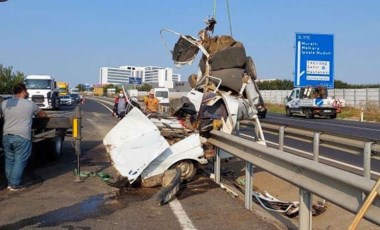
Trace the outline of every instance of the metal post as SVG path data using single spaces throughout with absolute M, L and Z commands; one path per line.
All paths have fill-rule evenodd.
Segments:
M 369 142 L 365 143 L 363 155 L 364 159 L 363 160 L 363 176 L 366 178 L 370 179 L 371 175 L 371 147 L 373 143 L 374 142 Z
M 238 136 L 240 135 L 240 121 L 237 121 L 235 129 L 235 133 L 237 137 Z
M 80 165 L 81 145 L 81 138 L 82 140 L 81 131 L 81 111 L 79 106 L 77 106 L 75 110 L 75 113 L 73 121 L 73 137 L 75 141 L 75 152 L 77 156 L 77 170 L 76 177 L 74 181 L 75 182 L 82 182 L 83 180 L 80 175 Z
M 279 150 L 282 151 L 283 151 L 284 147 L 284 142 L 285 128 L 284 126 L 280 126 L 279 133 Z
M 253 170 L 253 166 L 251 163 L 247 162 L 246 163 L 245 181 L 245 208 L 251 210 L 252 208 L 252 180 Z
M 319 132 L 315 132 L 314 134 L 313 141 L 313 160 L 318 162 L 319 160 L 319 154 L 320 138 L 320 134 Z
M 364 118 L 364 110 L 365 109 L 361 108 L 360 121 L 363 122 Z
M 300 204 L 299 211 L 299 221 L 300 219 L 299 225 L 299 229 L 302 230 L 311 230 L 312 228 L 312 194 L 308 191 L 300 187 L 299 192 L 299 206 Z
M 220 179 L 221 179 L 220 175 L 221 167 L 220 150 L 219 148 L 216 148 L 216 155 L 215 157 L 214 168 L 215 182 L 218 184 L 220 184 Z

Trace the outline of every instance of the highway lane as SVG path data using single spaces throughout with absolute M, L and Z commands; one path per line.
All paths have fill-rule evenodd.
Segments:
M 317 118 L 311 119 L 307 119 L 303 117 L 287 117 L 281 114 L 268 113 L 266 118 L 262 121 L 281 125 L 304 128 L 318 131 L 322 132 L 326 132 L 338 135 L 347 136 L 357 138 L 362 138 L 370 140 L 380 144 L 380 123 L 368 122 L 363 122 L 347 120 L 335 119 Z

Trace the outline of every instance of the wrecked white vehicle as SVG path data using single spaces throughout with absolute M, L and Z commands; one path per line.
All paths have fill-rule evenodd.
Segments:
M 178 65 L 188 64 L 192 62 L 200 49 L 203 54 L 199 64 L 199 73 L 189 76 L 189 82 L 193 89 L 184 97 L 172 100 L 170 104 L 170 114 L 152 114 L 147 116 L 135 107 L 105 136 L 103 141 L 107 151 L 111 157 L 114 166 L 123 178 L 130 184 L 141 178 L 141 186 L 157 186 L 162 184 L 165 172 L 169 169 L 179 168 L 176 173 L 181 173 L 181 180 L 191 180 L 195 174 L 198 165 L 207 163 L 206 155 L 213 154 L 213 149 L 206 142 L 208 134 L 212 129 L 217 129 L 227 133 L 232 133 L 238 121 L 244 119 L 249 119 L 255 121 L 256 141 L 265 145 L 265 141 L 258 117 L 257 107 L 259 107 L 261 95 L 254 81 L 256 77 L 256 71 L 251 57 L 246 57 L 244 45 L 229 36 L 211 36 L 215 22 L 215 20 L 209 20 L 206 28 L 200 31 L 198 39 L 187 35 L 183 35 L 167 29 L 161 31 L 161 35 L 164 31 L 180 36 L 172 52 L 172 59 Z

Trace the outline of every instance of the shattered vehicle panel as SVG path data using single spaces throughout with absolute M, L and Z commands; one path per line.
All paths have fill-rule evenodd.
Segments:
M 139 110 L 137 108 L 133 108 L 118 124 L 109 131 L 103 140 L 103 143 L 112 160 L 114 166 L 121 175 L 128 178 L 131 184 L 136 180 L 141 173 L 149 164 L 152 161 L 168 148 L 170 147 L 168 143 L 163 136 L 161 136 L 159 129 Z

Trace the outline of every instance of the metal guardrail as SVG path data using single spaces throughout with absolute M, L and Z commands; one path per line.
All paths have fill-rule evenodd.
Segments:
M 315 131 L 298 128 L 295 128 L 278 125 L 267 123 L 261 122 L 261 125 L 264 131 L 265 132 L 270 133 L 281 136 L 281 127 L 284 127 L 284 131 L 285 137 L 306 142 L 311 143 L 313 142 L 315 133 L 320 133 L 319 135 L 320 145 L 326 147 L 333 149 L 340 150 L 356 154 L 362 153 L 367 143 L 371 143 L 371 150 L 373 153 L 380 154 L 380 144 L 374 143 L 370 140 L 366 140 L 362 139 L 360 140 L 351 138 L 353 137 L 343 136 L 337 136 L 337 135 L 324 132 Z M 240 124 L 245 125 L 254 125 L 254 121 L 249 121 L 241 121 Z
M 284 141 L 285 137 L 295 140 L 313 144 L 313 153 L 308 155 L 313 155 L 313 159 L 328 164 L 332 164 L 329 160 L 323 159 L 319 157 L 319 150 L 320 146 L 358 155 L 362 155 L 363 159 L 363 171 L 356 169 L 349 169 L 353 170 L 367 178 L 377 179 L 380 173 L 371 171 L 371 162 L 372 158 L 379 159 L 380 148 L 380 144 L 372 142 L 371 140 L 357 139 L 347 136 L 339 136 L 329 133 L 298 128 L 289 127 L 267 123 L 260 123 L 264 132 L 279 136 L 278 149 L 293 153 L 298 155 L 305 156 L 304 152 L 296 149 L 289 148 L 284 145 Z M 254 125 L 254 122 L 250 121 L 241 121 L 239 124 L 249 126 Z M 336 167 L 347 168 L 347 165 L 338 166 L 336 162 L 333 163 Z M 269 146 L 274 147 L 273 143 L 268 143 Z
M 368 194 L 375 184 L 374 180 L 364 177 L 342 170 L 320 163 L 316 160 L 312 160 L 301 157 L 273 148 L 262 145 L 240 137 L 231 135 L 218 131 L 213 131 L 207 141 L 218 149 L 222 149 L 227 152 L 241 159 L 245 160 L 247 165 L 246 170 L 245 207 L 251 210 L 252 204 L 252 166 L 253 164 L 287 181 L 300 188 L 300 229 L 311 229 L 311 224 L 312 194 L 315 194 L 353 213 L 358 211 L 363 201 L 363 194 Z M 364 216 L 368 220 L 376 224 L 380 225 L 380 200 L 378 196 Z M 215 181 L 220 184 L 220 160 L 219 151 L 217 151 L 215 166 Z

